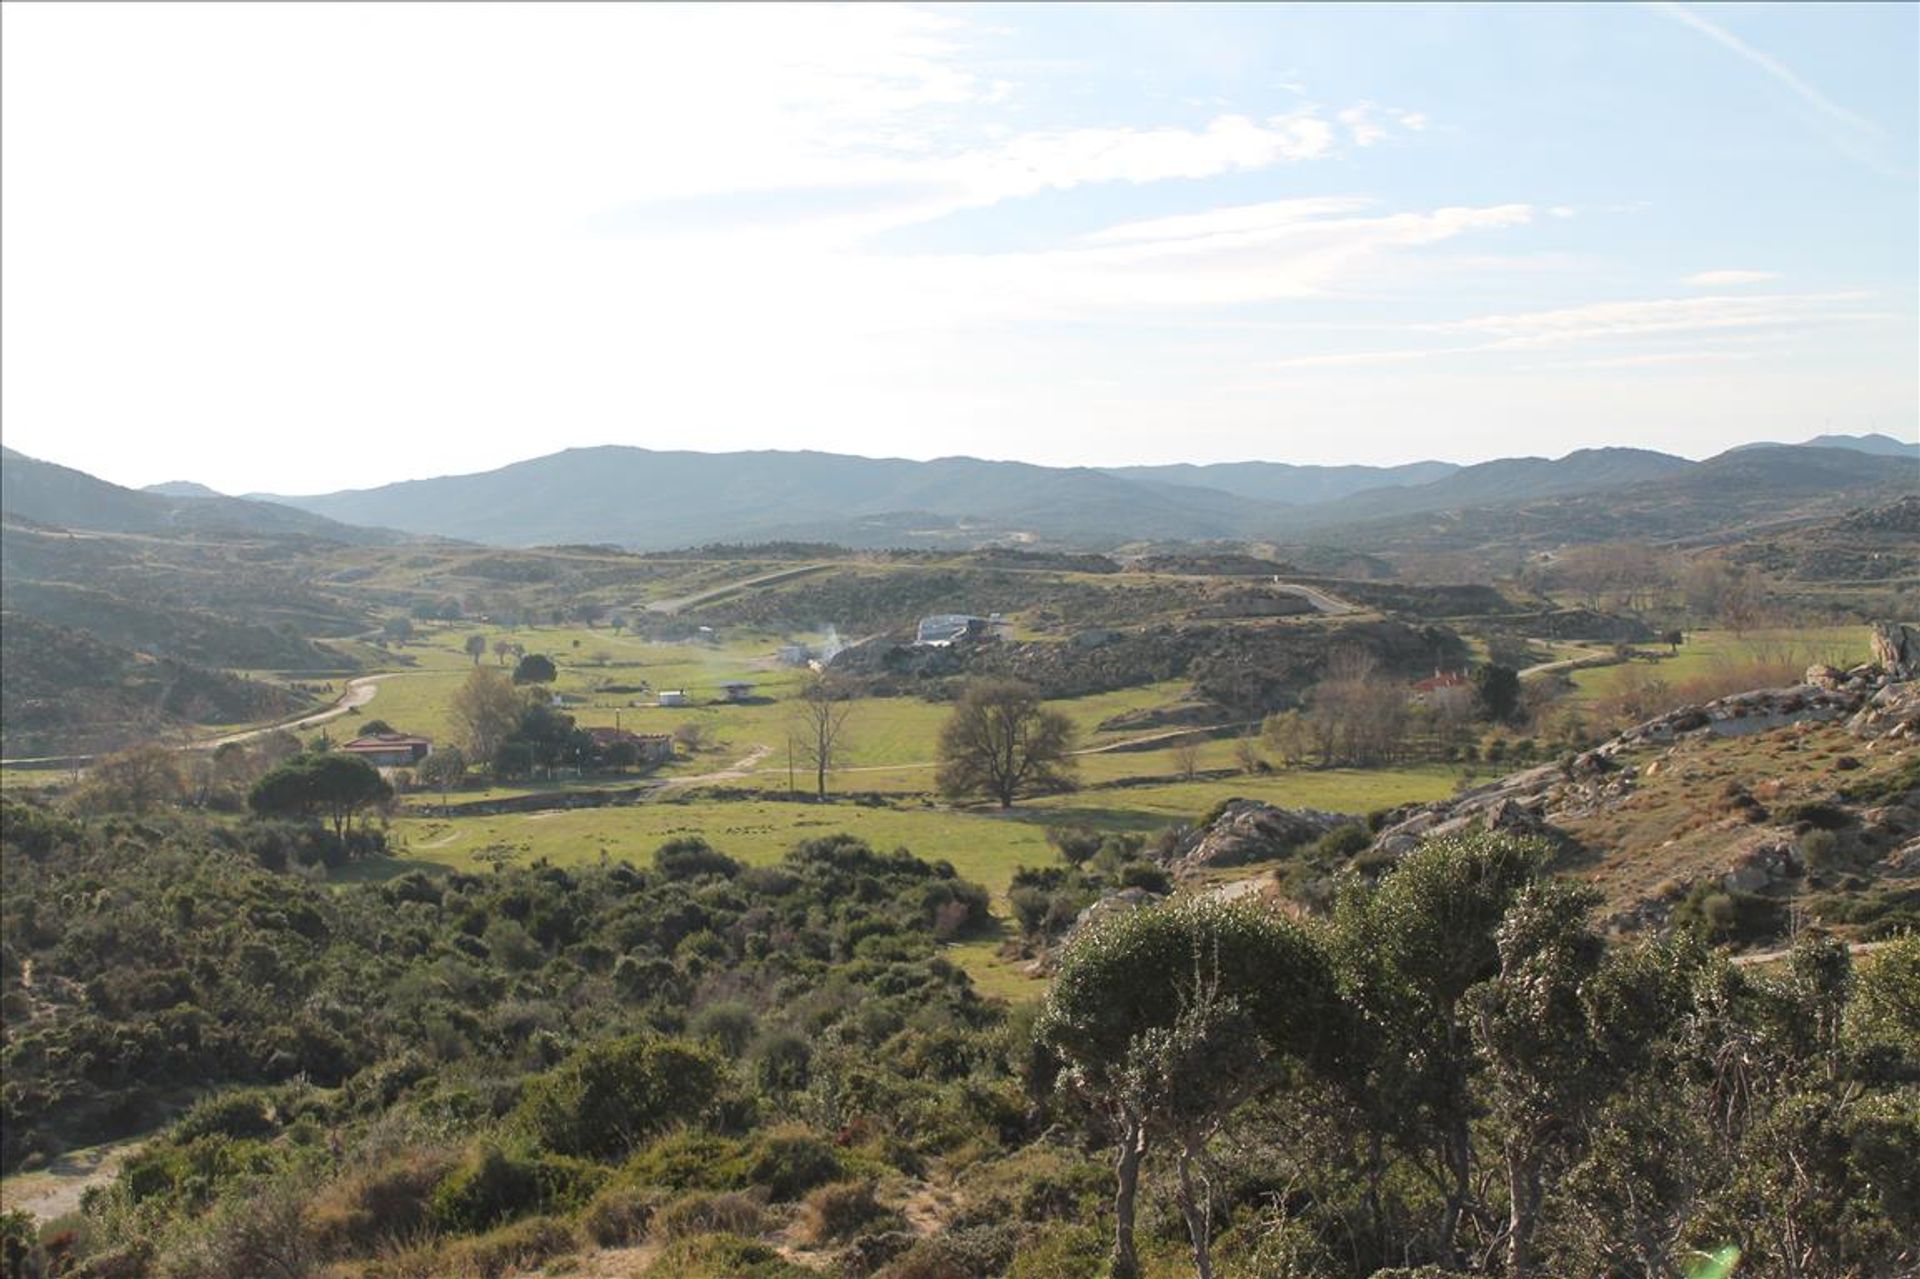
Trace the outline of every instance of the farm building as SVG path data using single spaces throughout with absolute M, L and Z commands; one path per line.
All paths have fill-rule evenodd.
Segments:
M 432 741 L 425 737 L 396 733 L 382 733 L 359 737 L 342 745 L 338 750 L 356 757 L 377 768 L 408 767 L 427 757 L 432 751 Z
M 682 690 L 661 690 L 657 698 L 657 704 L 662 707 L 679 707 L 689 705 L 688 695 Z
M 987 630 L 988 620 L 974 615 L 954 614 L 940 614 L 924 617 L 918 622 L 915 644 L 922 647 L 947 647 L 959 641 L 978 637 Z

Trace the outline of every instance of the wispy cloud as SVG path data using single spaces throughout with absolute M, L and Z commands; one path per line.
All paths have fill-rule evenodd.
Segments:
M 1693 287 L 1729 287 L 1769 282 L 1780 278 L 1779 273 L 1759 270 L 1724 269 L 1698 272 L 1684 278 L 1682 282 Z
M 1817 327 L 1898 319 L 1897 314 L 1854 306 L 1872 296 L 1862 292 L 1814 294 L 1635 300 L 1538 311 L 1493 314 L 1411 327 L 1412 332 L 1477 335 L 1482 340 L 1461 344 L 1302 355 L 1269 362 L 1265 367 L 1276 369 L 1364 367 L 1454 357 L 1473 357 L 1588 345 L 1602 347 L 1693 338 L 1698 344 L 1680 349 L 1640 350 L 1516 366 L 1532 369 L 1623 368 L 1757 358 L 1754 352 L 1737 346 L 1775 329 L 1782 335 Z
M 1426 326 L 1434 332 L 1484 334 L 1493 340 L 1487 349 L 1508 349 L 1774 326 L 1801 326 L 1887 317 L 1885 313 L 1847 309 L 1847 305 L 1865 300 L 1869 295 L 1858 291 L 1820 294 L 1729 296 L 1611 302 L 1551 310 L 1495 314 Z
M 1878 124 L 1834 102 L 1830 97 L 1772 56 L 1691 9 L 1672 0 L 1649 0 L 1648 7 L 1690 28 L 1725 47 L 1781 84 L 1830 124 L 1830 138 L 1850 157 L 1892 175 L 1903 172 L 1880 153 L 1886 135 Z

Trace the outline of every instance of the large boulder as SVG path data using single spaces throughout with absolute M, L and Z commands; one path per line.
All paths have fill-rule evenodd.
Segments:
M 1920 674 L 1920 628 L 1903 623 L 1883 621 L 1872 624 L 1871 642 L 1874 659 L 1891 679 L 1901 680 L 1914 678 Z
M 1180 870 L 1189 872 L 1212 867 L 1226 867 L 1282 857 L 1304 845 L 1317 840 L 1335 828 L 1356 821 L 1352 816 L 1306 809 L 1286 809 L 1256 801 L 1235 799 L 1227 802 L 1216 819 L 1182 848 L 1175 862 Z
M 1920 682 L 1909 680 L 1884 686 L 1848 720 L 1847 729 L 1854 736 L 1873 740 L 1909 741 L 1920 737 Z

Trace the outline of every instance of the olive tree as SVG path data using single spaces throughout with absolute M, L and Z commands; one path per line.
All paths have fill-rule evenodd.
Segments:
M 1200 898 L 1113 915 L 1088 925 L 1067 946 L 1036 1026 L 1036 1039 L 1065 1066 L 1059 1080 L 1084 1096 L 1106 1116 L 1116 1137 L 1114 1275 L 1138 1275 L 1134 1216 L 1142 1163 L 1156 1138 L 1171 1144 L 1180 1174 L 1179 1196 L 1201 1275 L 1211 1275 L 1208 1208 L 1195 1184 L 1195 1172 L 1211 1137 L 1242 1102 L 1285 1077 L 1287 1061 L 1320 1065 L 1343 1034 L 1332 966 L 1322 946 L 1300 926 L 1255 903 Z

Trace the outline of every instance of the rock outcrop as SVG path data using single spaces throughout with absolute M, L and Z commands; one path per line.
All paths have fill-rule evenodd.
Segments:
M 1920 675 L 1920 628 L 1899 622 L 1875 622 L 1872 627 L 1871 641 L 1874 661 L 1891 679 L 1900 680 L 1912 679 Z
M 1190 873 L 1207 868 L 1228 867 L 1278 858 L 1318 839 L 1339 826 L 1356 822 L 1350 815 L 1303 809 L 1286 809 L 1256 801 L 1234 799 L 1226 803 L 1217 819 L 1193 835 L 1170 860 L 1176 873 Z

